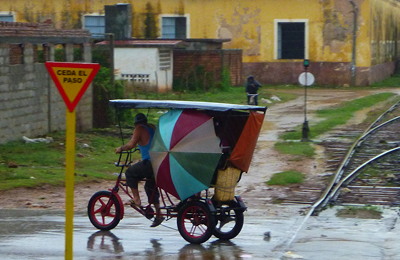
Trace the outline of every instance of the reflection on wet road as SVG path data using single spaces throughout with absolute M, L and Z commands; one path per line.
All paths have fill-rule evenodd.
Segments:
M 198 245 L 188 244 L 180 235 L 176 228 L 176 220 L 172 219 L 163 226 L 150 229 L 148 220 L 139 216 L 126 216 L 113 231 L 98 231 L 91 224 L 83 212 L 74 216 L 74 259 L 163 259 L 167 257 L 171 259 L 223 259 L 241 259 L 245 258 L 264 259 L 268 256 L 261 228 L 262 224 L 260 221 L 245 221 L 245 225 L 240 235 L 231 241 L 221 241 L 212 237 L 208 242 Z M 64 259 L 64 216 L 62 212 L 29 210 L 0 210 L 0 259 Z
M 383 208 L 383 219 L 368 219 L 340 218 L 336 217 L 336 207 L 325 210 L 318 216 L 312 216 L 297 235 L 293 243 L 289 247 L 288 244 L 305 217 L 298 213 L 305 208 L 297 207 L 271 205 L 268 209 L 257 214 L 250 210 L 246 212 L 243 229 L 239 235 L 231 241 L 221 241 L 213 237 L 201 245 L 190 245 L 180 235 L 176 228 L 176 220 L 173 219 L 156 228 L 150 228 L 150 221 L 145 218 L 129 212 L 116 228 L 107 232 L 98 231 L 90 223 L 85 213 L 76 214 L 74 220 L 74 259 L 90 260 L 105 259 L 143 259 L 147 260 L 168 259 L 202 259 L 206 260 L 241 259 L 325 259 L 333 260 L 355 259 L 384 259 L 391 260 L 399 259 L 400 249 L 398 245 L 400 233 L 399 214 L 396 208 Z M 0 259 L 14 260 L 27 259 L 64 259 L 64 217 L 63 212 L 28 210 L 0 210 Z

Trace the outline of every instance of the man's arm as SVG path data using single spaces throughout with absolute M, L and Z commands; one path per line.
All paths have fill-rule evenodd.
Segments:
M 139 144 L 140 137 L 141 135 L 140 134 L 142 127 L 136 127 L 135 130 L 134 130 L 130 140 L 124 145 L 120 146 L 121 147 L 116 148 L 115 152 L 117 153 L 121 153 L 119 152 L 130 150 L 137 146 L 138 142 Z

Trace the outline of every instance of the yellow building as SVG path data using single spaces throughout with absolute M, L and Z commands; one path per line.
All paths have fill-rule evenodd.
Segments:
M 367 85 L 388 77 L 395 72 L 398 56 L 397 46 L 399 41 L 400 11 L 400 2 L 395 0 L 218 0 L 133 0 L 124 2 L 131 5 L 132 37 L 139 38 L 185 38 L 232 39 L 224 44 L 224 48 L 243 49 L 243 78 L 252 73 L 263 84 L 296 83 L 299 75 L 303 70 L 303 59 L 310 59 L 309 71 L 314 74 L 317 84 L 332 85 Z M 44 0 L 3 0 L 0 9 L 0 20 L 9 20 L 21 22 L 42 22 L 50 18 L 58 28 L 86 28 L 94 32 L 105 33 L 104 6 L 122 3 L 118 0 L 62 0 L 58 1 Z

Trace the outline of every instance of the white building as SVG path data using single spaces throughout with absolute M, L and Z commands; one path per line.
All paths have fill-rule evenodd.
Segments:
M 150 88 L 159 92 L 164 92 L 172 90 L 173 76 L 173 49 L 183 42 L 179 40 L 134 40 L 122 40 L 114 42 L 114 71 L 116 79 L 129 80 L 132 84 L 146 88 Z M 98 44 L 108 44 L 108 42 L 102 42 Z

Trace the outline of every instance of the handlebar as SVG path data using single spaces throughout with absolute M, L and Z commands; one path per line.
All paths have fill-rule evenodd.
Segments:
M 127 151 L 125 151 L 119 152 L 119 155 L 118 162 L 114 162 L 115 166 L 120 167 L 124 167 L 130 164 L 132 160 L 132 154 L 140 150 L 138 148 L 134 148 L 134 149 Z M 121 165 L 121 161 L 123 161 L 123 157 L 122 159 L 123 154 L 126 154 L 126 156 L 124 161 Z

